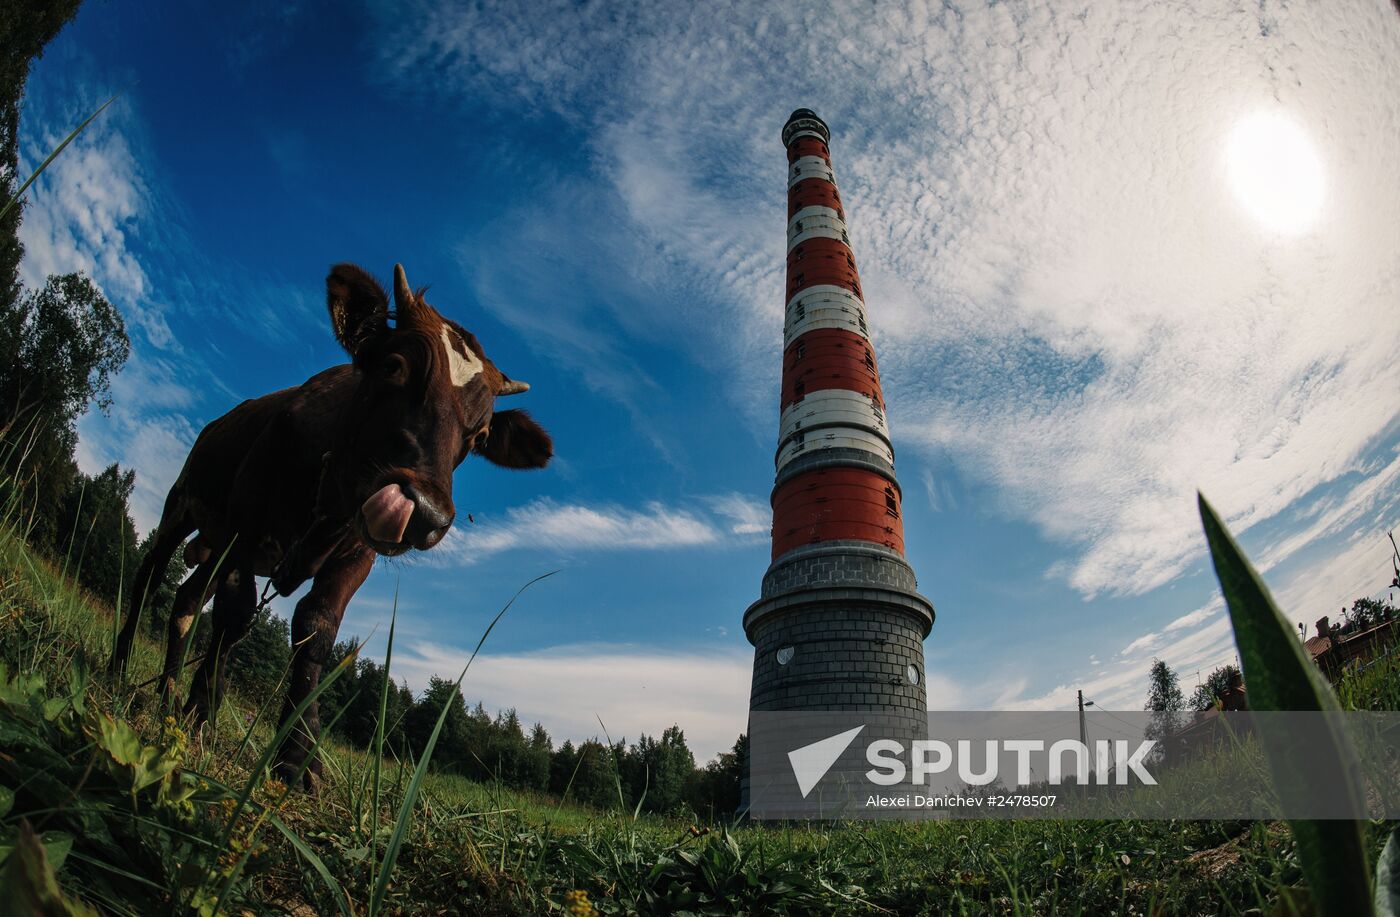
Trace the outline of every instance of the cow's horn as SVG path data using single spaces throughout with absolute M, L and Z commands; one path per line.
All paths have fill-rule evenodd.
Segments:
M 517 380 L 506 380 L 496 395 L 503 396 L 518 394 L 529 391 L 530 387 L 528 383 Z
M 396 308 L 400 310 L 412 307 L 414 301 L 411 289 L 408 284 L 405 271 L 401 264 L 396 264 L 394 270 L 394 293 Z

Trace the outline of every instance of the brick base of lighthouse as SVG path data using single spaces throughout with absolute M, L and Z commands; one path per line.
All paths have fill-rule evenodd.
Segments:
M 928 600 L 914 591 L 914 572 L 896 552 L 863 541 L 835 541 L 800 547 L 776 559 L 765 576 L 762 597 L 747 610 L 743 624 L 755 651 L 750 710 L 869 712 L 902 733 L 922 735 L 926 730 L 923 642 L 930 630 L 935 612 Z

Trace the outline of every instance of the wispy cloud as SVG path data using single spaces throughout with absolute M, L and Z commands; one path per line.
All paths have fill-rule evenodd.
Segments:
M 29 288 L 40 288 L 49 275 L 81 271 L 98 282 L 105 295 L 138 323 L 151 343 L 160 348 L 171 344 L 170 333 L 158 311 L 147 308 L 150 284 L 146 269 L 132 249 L 132 240 L 147 212 L 148 184 L 125 130 L 130 120 L 129 108 L 119 100 L 77 137 L 30 189 L 19 234 L 25 251 L 20 277 Z M 48 110 L 31 108 L 26 114 L 22 172 L 35 168 L 73 126 L 86 116 L 72 103 Z
M 711 523 L 688 510 L 668 507 L 658 502 L 648 503 L 641 511 L 615 506 L 589 506 L 539 499 L 523 506 L 509 509 L 502 520 L 481 519 L 476 524 L 456 525 L 446 540 L 429 555 L 430 563 L 472 563 L 488 555 L 520 548 L 559 550 L 653 550 L 712 544 L 720 540 L 720 534 Z
M 734 535 L 744 536 L 765 535 L 770 531 L 772 512 L 768 503 L 737 493 L 730 493 L 712 497 L 707 500 L 712 510 L 727 521 L 729 532 Z

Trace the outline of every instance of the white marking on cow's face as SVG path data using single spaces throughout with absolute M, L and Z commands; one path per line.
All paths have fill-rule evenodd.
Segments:
M 442 341 L 448 356 L 451 380 L 454 386 L 461 387 L 482 372 L 483 364 L 471 349 L 447 325 L 443 325 L 441 332 Z

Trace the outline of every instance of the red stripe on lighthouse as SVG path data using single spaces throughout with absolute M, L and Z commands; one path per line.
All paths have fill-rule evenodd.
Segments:
M 838 540 L 861 540 L 883 545 L 902 554 L 904 549 L 899 490 L 878 473 L 860 468 L 823 468 L 799 474 L 775 489 L 772 498 L 774 513 L 772 558 L 777 558 L 788 551 L 809 544 Z
M 788 218 L 790 219 L 800 210 L 809 206 L 821 206 L 833 209 L 844 219 L 844 215 L 839 193 L 834 184 L 822 178 L 810 178 L 802 181 L 793 186 L 789 192 Z
M 818 329 L 803 334 L 784 353 L 783 384 L 781 407 L 785 408 L 805 395 L 818 390 L 839 388 L 857 392 L 872 398 L 879 408 L 885 407 L 873 348 L 866 339 L 855 333 L 839 329 Z
M 851 249 L 841 240 L 819 237 L 809 239 L 794 248 L 787 256 L 787 274 L 788 278 L 787 295 L 789 299 L 807 287 L 822 284 L 842 286 L 861 297 L 859 276 Z
M 830 157 L 827 144 L 815 136 L 806 135 L 795 139 L 787 150 L 788 161 L 790 165 L 803 156 L 818 156 L 826 160 L 830 165 Z

